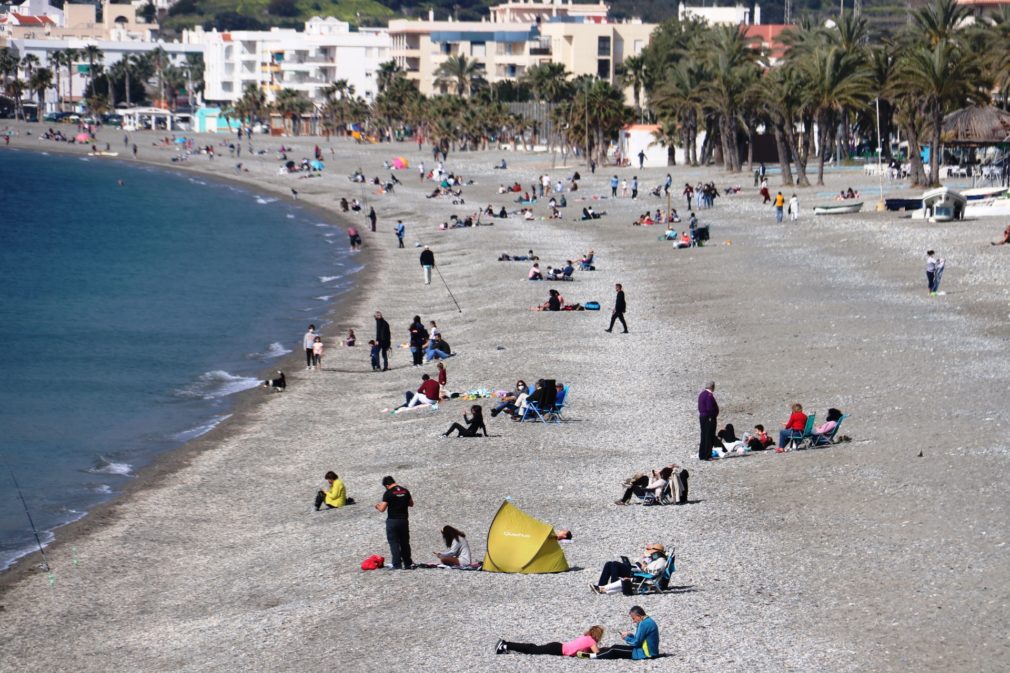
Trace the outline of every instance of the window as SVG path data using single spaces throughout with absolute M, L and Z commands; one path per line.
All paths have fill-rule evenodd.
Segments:
M 604 56 L 609 57 L 611 53 L 611 40 L 610 36 L 598 36 L 598 56 Z
M 470 53 L 471 57 L 484 57 L 486 54 L 486 43 L 482 42 L 473 42 L 470 46 Z
M 640 55 L 645 47 L 645 40 L 635 39 L 633 45 L 633 55 Z
M 610 59 L 598 59 L 598 63 L 597 76 L 601 79 L 609 80 L 611 76 L 610 71 Z

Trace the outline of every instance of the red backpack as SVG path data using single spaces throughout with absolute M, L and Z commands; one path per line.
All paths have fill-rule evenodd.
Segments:
M 373 555 L 365 559 L 361 564 L 361 569 L 365 571 L 379 569 L 384 566 L 384 557 L 377 555 Z

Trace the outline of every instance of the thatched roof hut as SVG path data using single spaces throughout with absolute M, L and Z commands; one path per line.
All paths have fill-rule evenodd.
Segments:
M 981 146 L 1001 144 L 1010 142 L 1010 113 L 989 105 L 974 105 L 956 111 L 943 118 L 941 137 L 943 143 L 948 145 Z

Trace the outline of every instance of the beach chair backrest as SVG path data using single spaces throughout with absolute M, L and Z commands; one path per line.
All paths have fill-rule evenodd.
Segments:
M 557 395 L 555 401 L 555 408 L 559 409 L 563 407 L 567 398 L 569 387 L 568 385 L 565 385 L 561 391 Z
M 675 562 L 675 549 L 671 549 L 668 557 L 667 562 L 658 579 L 658 583 L 661 590 L 666 590 L 669 584 L 672 574 L 676 571 Z
M 809 435 L 812 433 L 816 418 L 816 413 L 811 413 L 807 418 L 805 427 L 803 432 L 805 436 Z

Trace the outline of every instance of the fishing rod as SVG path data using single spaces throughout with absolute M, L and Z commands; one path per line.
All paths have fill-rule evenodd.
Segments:
M 46 572 L 50 572 L 50 566 L 44 551 L 43 545 L 36 527 L 33 520 L 19 484 L 12 468 L 8 464 L 7 466 L 12 480 L 14 484 L 35 537 L 43 563 L 43 568 Z
M 462 313 L 462 309 L 456 300 L 454 296 L 441 273 L 437 265 L 433 265 L 435 269 L 443 283 L 449 295 L 457 307 L 459 313 Z

